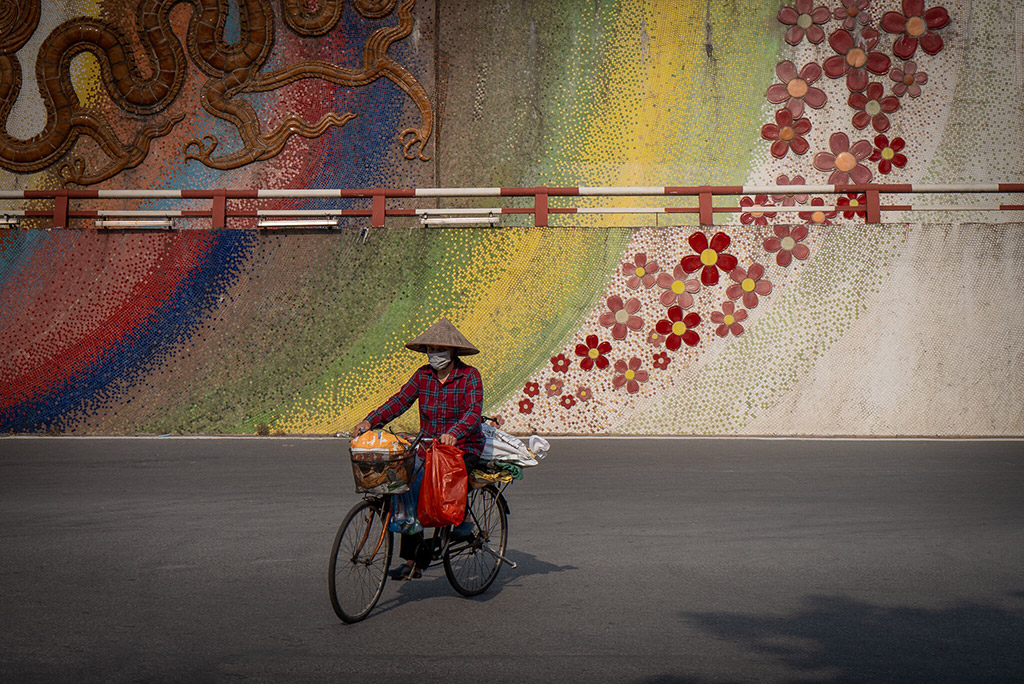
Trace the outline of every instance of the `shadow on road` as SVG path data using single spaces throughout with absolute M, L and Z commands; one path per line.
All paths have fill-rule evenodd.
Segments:
M 1024 603 L 1011 610 L 967 601 L 945 609 L 931 609 L 908 606 L 881 606 L 841 596 L 808 596 L 802 609 L 790 615 L 746 615 L 731 613 L 680 613 L 684 620 L 717 637 L 731 641 L 756 653 L 776 658 L 795 671 L 803 673 L 798 679 L 809 682 L 1020 682 L 1024 667 Z M 1011 599 L 1020 600 L 1024 592 L 1015 592 Z
M 367 620 L 402 605 L 456 593 L 446 578 L 442 564 L 438 563 L 427 570 L 421 579 L 410 581 L 389 580 L 382 598 Z M 516 568 L 506 565 L 501 568 L 493 584 L 484 592 L 478 596 L 465 598 L 472 601 L 486 602 L 499 595 L 503 587 L 526 577 L 575 570 L 575 566 L 568 565 L 560 566 L 544 561 L 529 553 L 509 549 L 504 556 L 516 564 Z

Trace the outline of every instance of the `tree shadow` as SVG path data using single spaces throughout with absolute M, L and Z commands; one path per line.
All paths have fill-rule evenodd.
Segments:
M 881 606 L 841 596 L 808 596 L 802 609 L 791 615 L 771 616 L 718 613 L 681 613 L 683 619 L 709 633 L 775 659 L 798 672 L 801 682 L 1019 682 L 1024 681 L 1024 605 L 1012 610 L 966 601 L 948 608 L 931 609 L 908 606 Z M 1010 596 L 1020 599 L 1022 591 Z

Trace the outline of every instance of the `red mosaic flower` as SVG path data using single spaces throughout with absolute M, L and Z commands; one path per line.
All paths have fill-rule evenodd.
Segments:
M 845 133 L 838 132 L 831 135 L 829 142 L 832 153 L 820 152 L 814 157 L 813 164 L 815 168 L 821 171 L 832 171 L 827 183 L 837 185 L 850 184 L 851 180 L 855 184 L 864 184 L 870 182 L 872 175 L 871 171 L 864 165 L 860 163 L 871 155 L 872 147 L 870 141 L 859 141 L 851 146 L 849 138 Z
M 858 193 L 847 193 L 846 196 L 840 196 L 837 201 L 837 205 L 842 211 L 844 218 L 850 219 L 859 216 L 863 219 L 866 215 L 865 209 L 867 202 L 866 197 L 866 193 L 856 194 Z
M 905 141 L 899 137 L 893 138 L 891 142 L 885 135 L 877 135 L 874 140 L 874 149 L 870 157 L 870 161 L 874 162 L 878 162 L 878 169 L 881 173 L 886 174 L 890 173 L 893 166 L 903 168 L 907 162 L 907 157 L 900 152 L 905 146 Z
M 827 8 L 822 6 L 812 9 L 812 0 L 796 0 L 795 7 L 786 6 L 780 9 L 778 16 L 780 23 L 790 26 L 785 35 L 786 42 L 794 46 L 800 43 L 806 35 L 808 41 L 814 44 L 820 44 L 825 38 L 824 30 L 819 26 L 830 20 L 831 14 Z
M 671 361 L 671 359 L 667 353 L 667 351 L 653 354 L 653 366 L 661 370 L 666 370 Z
M 740 220 L 743 225 L 761 225 L 763 226 L 768 224 L 768 218 L 774 218 L 777 213 L 757 210 L 756 211 L 744 212 L 740 214 Z M 766 195 L 756 195 L 753 199 L 748 196 L 742 197 L 740 201 L 740 208 L 742 209 L 754 206 L 773 206 Z
M 947 10 L 942 7 L 936 7 L 926 10 L 924 0 L 902 0 L 902 12 L 888 12 L 882 16 L 881 27 L 891 34 L 903 34 L 893 43 L 893 53 L 905 61 L 914 56 L 919 43 L 923 51 L 930 55 L 936 54 L 943 49 L 943 38 L 932 32 L 947 25 L 950 20 Z
M 677 305 L 685 309 L 691 307 L 694 302 L 692 295 L 700 290 L 700 282 L 695 279 L 685 279 L 685 272 L 681 264 L 676 264 L 671 275 L 665 272 L 660 273 L 658 277 L 658 286 L 665 289 L 660 298 L 660 302 L 666 307 Z
M 889 129 L 890 125 L 889 119 L 886 115 L 895 112 L 899 107 L 899 100 L 894 96 L 883 97 L 884 89 L 881 83 L 873 82 L 868 85 L 865 93 L 857 92 L 851 93 L 848 101 L 850 106 L 857 111 L 853 116 L 852 123 L 858 129 L 865 129 L 869 123 L 879 132 L 883 132 Z
M 632 298 L 624 302 L 617 294 L 607 298 L 608 311 L 599 316 L 599 322 L 602 326 L 611 328 L 612 338 L 621 340 L 626 337 L 628 330 L 640 331 L 643 327 L 643 321 L 641 317 L 633 315 L 639 310 L 641 305 L 638 299 Z
M 696 312 L 690 312 L 684 317 L 681 307 L 675 306 L 668 308 L 667 318 L 658 321 L 656 328 L 659 333 L 666 336 L 665 346 L 670 350 L 674 351 L 680 349 L 682 342 L 692 347 L 699 343 L 699 334 L 693 329 L 701 323 L 701 317 Z
M 560 402 L 561 406 L 566 409 L 570 409 L 576 404 L 576 400 L 571 394 L 566 394 L 561 397 Z
M 834 218 L 838 215 L 838 210 L 833 210 L 827 211 L 823 209 L 805 212 L 799 212 L 799 217 L 805 220 L 808 224 L 815 225 L 831 225 L 830 219 Z M 813 198 L 811 201 L 811 207 L 820 207 L 824 206 L 825 202 L 822 198 Z
M 724 232 L 719 232 L 714 235 L 709 243 L 706 236 L 703 232 L 697 231 L 690 236 L 688 241 L 691 247 L 697 254 L 684 256 L 681 261 L 683 270 L 690 273 L 702 268 L 700 277 L 702 285 L 709 286 L 717 284 L 719 280 L 719 269 L 729 272 L 735 268 L 738 262 L 735 256 L 724 252 L 728 248 L 731 240 Z
M 892 90 L 895 95 L 901 97 L 906 94 L 913 98 L 918 97 L 921 93 L 921 85 L 927 84 L 928 78 L 927 73 L 918 70 L 918 65 L 913 61 L 908 61 L 903 64 L 902 69 L 898 67 L 893 68 L 890 72 L 889 76 L 895 83 Z
M 808 198 L 808 194 L 804 193 L 798 193 L 796 194 L 775 194 L 771 195 L 772 199 L 775 203 L 784 206 L 793 206 L 797 203 L 803 204 L 807 202 Z M 776 180 L 776 185 L 803 185 L 807 182 L 802 175 L 795 175 L 791 182 L 786 174 L 780 174 Z
M 775 236 L 767 238 L 764 242 L 764 249 L 771 253 L 777 252 L 776 261 L 779 266 L 786 267 L 790 265 L 793 257 L 803 260 L 809 256 L 809 249 L 806 245 L 800 244 L 807 236 L 808 230 L 804 225 L 792 226 L 778 225 L 774 227 Z
M 589 401 L 592 397 L 592 391 L 589 387 L 583 386 L 579 386 L 576 391 L 575 396 L 580 402 L 584 402 Z
M 842 0 L 842 7 L 835 8 L 833 15 L 836 20 L 843 22 L 842 27 L 847 30 L 852 31 L 858 23 L 862 26 L 870 25 L 873 20 L 870 14 L 866 11 L 869 5 L 871 0 Z
M 840 28 L 829 36 L 829 43 L 838 54 L 825 60 L 824 65 L 824 73 L 834 80 L 846 74 L 846 84 L 850 91 L 863 91 L 868 85 L 868 71 L 880 75 L 888 73 L 891 61 L 887 55 L 872 50 L 878 44 L 880 34 L 871 28 L 863 28 L 860 37 L 857 41 L 849 31 Z
M 809 120 L 802 117 L 795 119 L 789 109 L 784 108 L 776 111 L 775 118 L 776 123 L 765 124 L 760 131 L 763 139 L 773 141 L 769 151 L 776 158 L 784 158 L 791 148 L 795 154 L 803 155 L 809 149 L 809 145 L 803 136 L 810 132 L 811 124 Z
M 580 365 L 581 369 L 585 371 L 589 371 L 596 365 L 598 369 L 603 369 L 609 366 L 611 362 L 604 356 L 611 351 L 612 347 L 610 343 L 606 341 L 599 341 L 598 335 L 588 335 L 585 340 L 585 344 L 576 344 L 575 353 L 582 358 Z
M 523 414 L 531 414 L 534 407 L 534 403 L 528 398 L 524 398 L 518 402 L 519 412 Z
M 747 313 L 744 309 L 735 310 L 735 304 L 731 301 L 727 301 L 722 304 L 722 310 L 718 311 L 712 312 L 711 317 L 712 322 L 719 325 L 716 329 L 716 334 L 721 337 L 726 337 L 730 332 L 735 336 L 743 335 L 744 329 L 741 322 L 747 319 Z
M 555 396 L 560 394 L 564 383 L 562 379 L 550 378 L 545 384 L 546 397 Z
M 568 371 L 570 364 L 569 360 L 561 353 L 550 359 L 554 372 L 564 373 Z
M 650 289 L 656 283 L 656 277 L 654 274 L 660 270 L 657 261 L 648 261 L 645 253 L 639 253 L 634 256 L 633 263 L 626 262 L 622 264 L 622 271 L 624 275 L 628 276 L 626 285 L 632 289 L 638 289 L 641 284 L 646 288 Z
M 730 274 L 730 278 L 735 282 L 726 289 L 726 296 L 733 300 L 742 298 L 743 303 L 748 309 L 756 307 L 759 302 L 759 296 L 768 295 L 772 290 L 772 283 L 764 278 L 764 267 L 757 263 L 753 263 L 748 270 L 738 267 Z
M 528 396 L 531 397 L 537 396 L 540 391 L 539 384 L 535 382 L 530 382 L 526 382 L 523 392 Z
M 766 92 L 767 100 L 775 105 L 785 103 L 785 107 L 796 117 L 800 117 L 804 112 L 804 105 L 817 109 L 823 107 L 828 100 L 823 90 L 811 85 L 821 77 L 822 69 L 817 63 L 811 62 L 800 69 L 799 73 L 791 61 L 786 60 L 779 63 L 776 67 L 776 74 L 783 83 L 770 85 Z
M 613 388 L 618 389 L 625 386 L 628 393 L 635 393 L 639 391 L 639 383 L 648 381 L 648 375 L 647 371 L 641 369 L 642 361 L 636 357 L 632 357 L 628 363 L 621 359 L 616 361 L 614 367 L 616 374 L 613 378 Z
M 661 335 L 655 328 L 652 328 L 647 337 L 647 342 L 655 347 L 660 347 L 664 344 L 665 336 Z

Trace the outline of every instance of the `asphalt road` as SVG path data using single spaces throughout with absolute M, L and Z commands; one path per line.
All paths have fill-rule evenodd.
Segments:
M 356 502 L 343 441 L 328 438 L 185 439 L 2 438 L 0 442 L 0 673 L 3 682 L 478 682 L 1024 682 L 1024 441 L 894 441 L 695 439 L 554 439 L 550 457 L 510 488 L 509 555 L 520 567 L 503 569 L 491 590 L 475 600 L 457 596 L 438 567 L 412 583 L 389 583 L 374 614 L 352 627 L 338 621 L 328 602 L 326 573 L 331 541 L 345 511 Z

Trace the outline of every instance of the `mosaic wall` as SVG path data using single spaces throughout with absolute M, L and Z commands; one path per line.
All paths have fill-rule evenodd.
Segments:
M 865 224 L 865 195 L 841 195 L 838 211 L 823 209 L 833 198 L 792 193 L 738 198 L 742 210 L 701 229 L 689 215 L 552 216 L 551 227 L 535 228 L 526 217 L 504 217 L 502 229 L 422 228 L 398 219 L 365 235 L 355 220 L 340 230 L 268 232 L 242 220 L 216 231 L 183 219 L 175 231 L 98 231 L 83 223 L 55 230 L 33 220 L 0 233 L 0 431 L 88 434 L 156 433 L 324 433 L 346 429 L 387 398 L 423 360 L 402 344 L 444 314 L 484 352 L 473 359 L 485 379 L 487 412 L 501 414 L 512 432 L 628 434 L 1024 435 L 1024 309 L 1017 294 L 1024 282 L 1024 215 L 978 210 L 983 202 L 1021 203 L 1020 196 L 896 196 L 885 203 L 957 206 L 965 211 L 886 212 L 883 224 Z M 1024 10 L 1011 0 L 841 0 L 501 3 L 365 0 L 312 2 L 129 0 L 9 1 L 0 6 L 0 188 L 309 188 L 372 187 L 1024 182 Z M 680 198 L 572 198 L 574 206 L 678 206 Z M 262 208 L 357 208 L 366 202 L 279 200 Z M 132 208 L 182 208 L 168 201 L 136 201 Z M 806 209 L 793 214 L 749 209 L 784 205 Z

